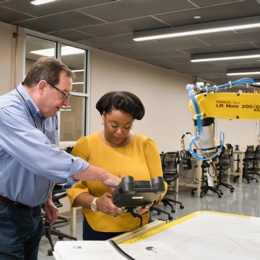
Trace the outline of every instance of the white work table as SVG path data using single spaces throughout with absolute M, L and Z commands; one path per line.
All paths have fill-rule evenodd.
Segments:
M 260 218 L 226 213 L 207 211 L 198 211 L 176 220 L 170 222 L 156 221 L 146 225 L 132 232 L 128 232 L 114 238 L 113 240 L 117 246 L 116 247 L 108 241 L 58 241 L 56 245 L 56 260 L 70 260 L 73 255 L 73 260 L 81 260 L 90 258 L 101 259 L 109 259 L 113 260 L 118 259 L 155 260 L 167 259 L 184 260 L 233 260 L 260 260 Z M 124 254 L 128 254 L 127 258 Z

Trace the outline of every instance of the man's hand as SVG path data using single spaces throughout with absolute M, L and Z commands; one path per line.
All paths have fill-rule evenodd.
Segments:
M 97 167 L 93 165 L 91 165 L 83 171 L 79 173 L 73 175 L 73 179 L 76 180 L 99 180 L 107 187 L 112 191 L 114 191 L 121 181 L 121 179 L 115 176 L 101 168 Z
M 51 199 L 48 199 L 44 205 L 43 204 L 43 209 L 46 215 L 45 216 L 45 223 L 46 221 L 49 225 L 53 225 L 57 219 L 58 215 L 58 209 L 55 205 Z
M 118 186 L 121 181 L 121 179 L 105 171 L 104 172 L 101 178 L 102 183 L 112 191 L 114 191 L 117 186 Z

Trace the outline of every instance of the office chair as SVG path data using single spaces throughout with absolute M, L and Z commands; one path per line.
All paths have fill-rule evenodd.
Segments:
M 203 162 L 202 160 L 202 166 L 201 164 L 202 172 L 202 183 L 205 183 L 201 187 L 200 197 L 202 198 L 209 190 L 214 191 L 212 192 L 217 193 L 219 198 L 221 198 L 223 194 L 223 192 L 217 187 L 210 185 L 209 184 L 209 177 L 213 179 L 214 179 L 214 177 L 210 171 L 210 165 L 215 170 L 213 163 L 208 160 L 204 160 Z M 191 194 L 193 195 L 195 194 L 195 190 L 197 190 L 197 188 L 193 188 L 195 189 L 192 189 Z
M 152 206 L 150 209 L 151 212 L 155 212 L 153 211 L 157 212 L 154 214 L 159 215 L 163 214 L 162 213 L 166 215 L 167 215 L 168 219 L 168 220 L 172 220 L 173 219 L 172 215 L 168 212 L 162 209 L 157 206 Z M 164 153 L 164 152 L 161 152 L 160 154 L 161 164 L 163 159 Z
M 171 189 L 175 186 L 174 183 L 179 177 L 178 169 L 179 161 L 180 163 L 179 157 L 179 151 L 175 152 L 168 152 L 160 154 L 161 158 L 163 173 L 163 177 L 165 181 L 168 185 L 168 189 L 166 194 L 164 198 L 163 198 L 161 202 L 166 206 L 166 205 L 170 206 L 171 210 L 172 213 L 176 212 L 172 203 L 177 204 L 179 204 L 181 209 L 185 208 L 184 207 L 183 204 L 179 201 L 167 197 L 167 194 L 172 194 L 177 193 Z
M 168 220 L 172 220 L 173 219 L 172 215 L 168 212 L 162 209 L 157 206 L 152 206 L 150 209 L 151 212 L 155 212 L 154 211 L 156 212 L 155 215 L 159 215 L 163 214 L 167 215 L 168 219 Z
M 254 163 L 254 168 L 257 174 L 258 175 L 259 175 L 260 167 L 260 145 L 257 145 L 255 150 Z
M 260 153 L 260 152 L 256 150 L 258 149 L 257 147 L 255 151 L 254 145 L 248 145 L 243 159 L 243 172 L 242 177 L 249 183 L 254 180 L 258 183 L 259 181 L 253 176 L 258 175 L 258 174 L 256 166 L 256 160 L 255 158 L 257 153 Z M 233 181 L 235 182 L 238 180 L 238 176 L 235 176 Z
M 247 149 L 249 150 L 250 147 L 250 155 L 248 154 L 245 155 L 244 161 L 245 175 L 251 180 L 255 180 L 258 184 L 258 180 L 254 176 L 258 175 L 259 177 L 259 170 L 260 152 L 260 146 L 258 145 L 257 145 L 254 151 L 252 151 L 254 147 L 255 146 L 251 146 Z
M 168 188 L 167 192 L 165 196 L 161 201 L 164 205 L 164 206 L 168 206 L 171 208 L 171 212 L 174 213 L 175 211 L 173 204 L 179 204 L 181 209 L 185 208 L 184 207 L 183 204 L 179 201 L 167 197 L 167 194 L 173 193 L 177 193 L 175 191 L 170 188 L 174 187 L 174 182 L 178 179 L 179 175 L 178 173 L 179 157 L 179 153 L 178 151 L 176 152 L 165 152 L 167 153 L 161 152 L 160 155 L 162 165 L 163 175 L 164 181 L 168 184 Z M 168 219 L 172 221 L 173 218 L 170 213 L 166 211 L 161 209 L 157 206 L 153 206 L 150 211 L 156 211 L 159 216 L 162 213 L 168 215 Z
M 51 249 L 48 250 L 48 254 L 50 257 L 53 253 L 54 249 L 54 245 L 53 241 L 52 236 L 58 237 L 61 241 L 64 237 L 65 238 L 72 240 L 77 240 L 77 238 L 63 233 L 56 228 L 59 228 L 68 225 L 70 221 L 70 219 L 59 215 L 55 223 L 51 226 L 47 223 L 45 221 L 43 216 L 43 225 L 44 223 L 43 231 L 43 235 L 48 239 L 51 246 Z M 52 193 L 52 199 L 57 208 L 64 206 L 63 205 L 59 200 L 67 196 L 66 191 L 62 189 L 63 184 L 58 184 L 57 182 L 54 187 Z
M 218 157 L 218 163 L 216 163 L 217 171 L 219 172 L 217 178 L 216 188 L 218 188 L 221 186 L 223 186 L 227 188 L 232 192 L 234 191 L 234 187 L 231 185 L 222 181 L 223 176 L 226 174 L 227 170 L 231 168 L 232 164 L 232 160 L 231 160 L 233 153 L 233 146 L 230 144 L 226 144 L 226 147 L 223 147 L 221 152 Z
M 260 145 L 257 145 L 254 152 L 253 168 L 253 171 L 255 175 L 260 176 L 259 172 L 260 170 Z
M 255 150 L 253 145 L 249 145 L 248 144 L 247 149 L 245 153 L 245 156 L 243 160 L 243 177 L 248 181 L 246 182 L 250 183 L 250 181 L 254 180 L 257 182 L 259 181 L 254 177 L 256 173 L 255 170 L 254 163 L 255 165 Z

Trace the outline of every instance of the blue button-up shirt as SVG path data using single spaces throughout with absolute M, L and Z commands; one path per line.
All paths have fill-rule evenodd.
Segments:
M 80 158 L 74 157 L 58 148 L 58 123 L 57 116 L 45 119 L 34 102 L 28 94 L 21 83 L 16 89 L 4 95 L 0 96 L 0 195 L 21 203 L 31 206 L 36 206 L 44 203 L 52 190 L 55 182 L 61 182 L 70 185 L 74 183 L 72 176 L 76 173 L 80 172 L 89 167 L 88 163 Z

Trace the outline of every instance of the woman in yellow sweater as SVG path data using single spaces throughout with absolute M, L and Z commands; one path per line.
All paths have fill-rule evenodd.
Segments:
M 95 106 L 101 115 L 104 126 L 103 130 L 81 138 L 77 142 L 72 151 L 73 155 L 83 158 L 91 164 L 100 167 L 113 174 L 121 178 L 128 175 L 133 176 L 135 180 L 150 180 L 157 176 L 162 176 L 162 168 L 158 150 L 155 142 L 151 139 L 130 131 L 132 127 L 134 120 L 141 120 L 145 113 L 145 109 L 140 99 L 132 93 L 124 91 L 119 92 L 109 92 L 102 96 Z M 82 206 L 84 215 L 83 230 L 83 240 L 106 240 L 125 232 L 133 230 L 149 222 L 149 210 L 153 203 L 148 204 L 145 208 L 139 208 L 134 210 L 142 219 L 135 217 L 131 214 L 113 204 L 111 192 L 100 181 L 80 181 L 67 191 L 72 206 Z M 164 194 L 159 196 L 157 201 L 158 203 Z

